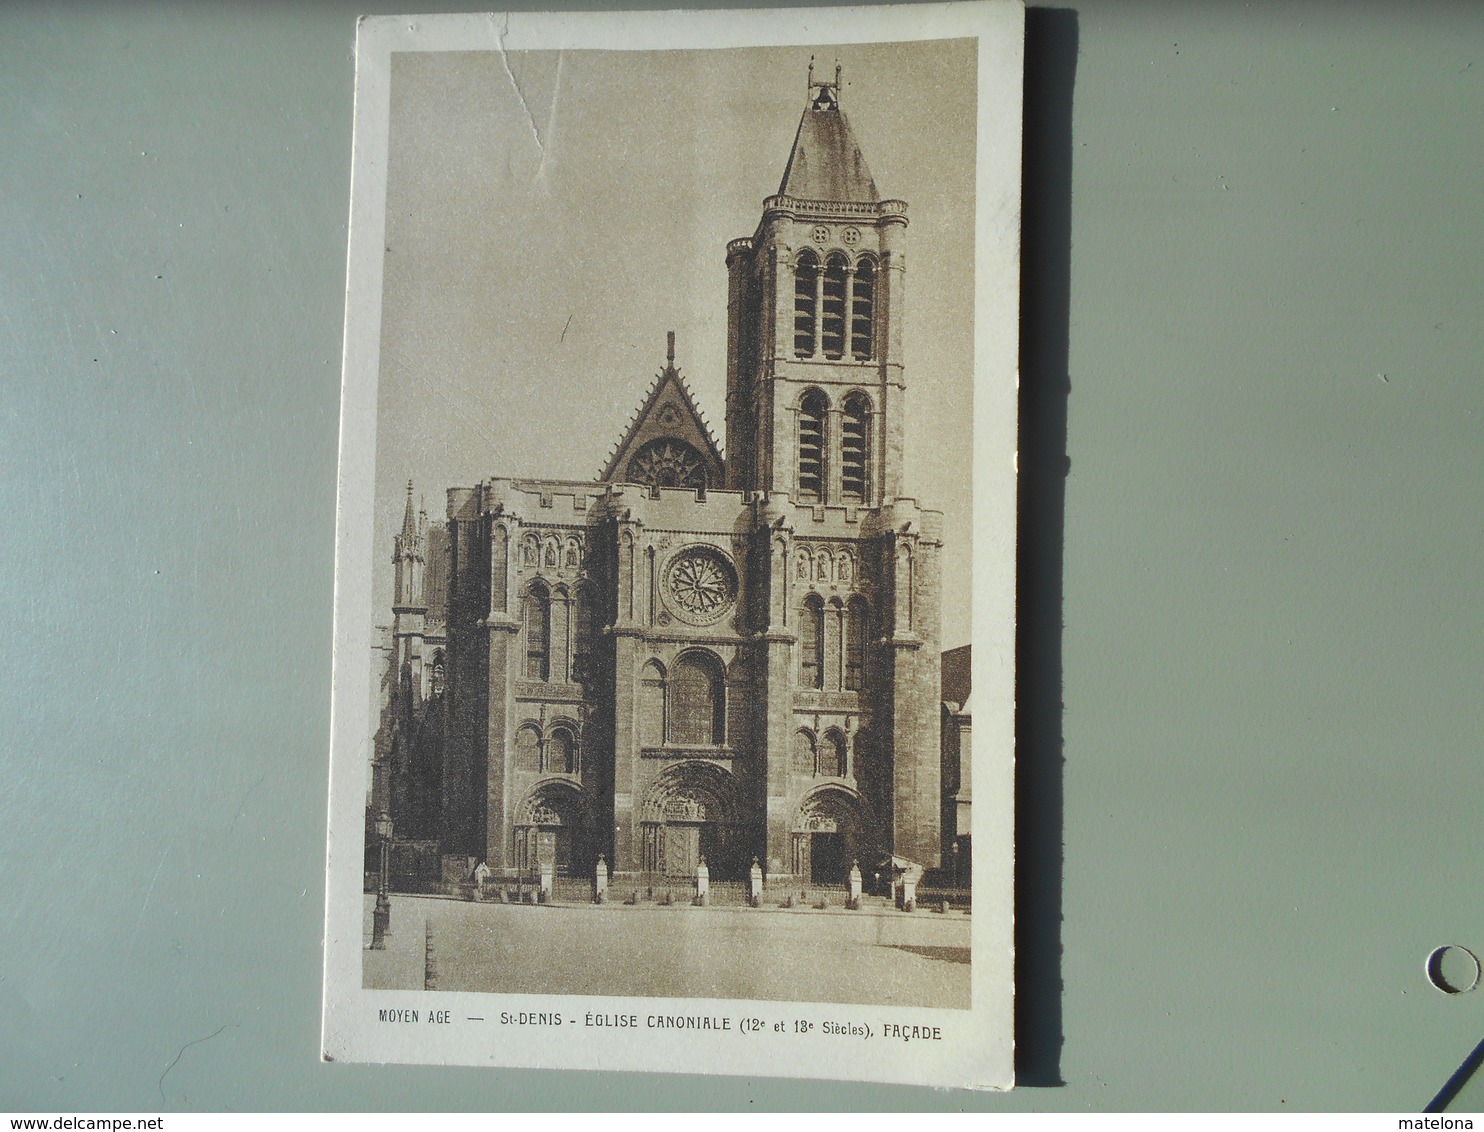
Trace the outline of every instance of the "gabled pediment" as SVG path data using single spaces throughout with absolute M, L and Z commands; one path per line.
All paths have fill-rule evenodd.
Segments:
M 645 483 L 654 486 L 721 488 L 724 484 L 724 463 L 712 434 L 679 370 L 674 365 L 673 332 L 666 365 L 656 378 L 640 408 L 599 475 L 600 481 Z

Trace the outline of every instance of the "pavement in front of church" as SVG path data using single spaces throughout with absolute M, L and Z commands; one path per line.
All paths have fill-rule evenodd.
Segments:
M 970 917 L 959 913 L 733 908 L 609 904 L 538 906 L 468 902 L 425 897 L 393 896 L 390 933 L 384 951 L 362 950 L 364 987 L 378 989 L 426 989 L 496 993 L 739 999 L 968 1009 L 970 1002 Z M 369 944 L 374 896 L 365 896 L 364 942 Z

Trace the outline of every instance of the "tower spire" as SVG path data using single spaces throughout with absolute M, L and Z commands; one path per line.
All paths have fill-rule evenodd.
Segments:
M 422 602 L 422 571 L 424 563 L 424 535 L 426 518 L 420 523 L 414 506 L 413 481 L 408 479 L 403 521 L 400 533 L 394 538 L 395 588 L 394 602 L 399 606 L 415 606 Z
M 778 194 L 799 199 L 857 203 L 877 203 L 881 199 L 840 102 L 842 68 L 837 60 L 833 78 L 814 79 L 814 60 L 811 56 L 808 74 L 806 103 Z
M 413 500 L 413 482 L 410 478 L 407 484 L 405 509 L 401 533 L 405 536 L 416 535 L 416 527 Z

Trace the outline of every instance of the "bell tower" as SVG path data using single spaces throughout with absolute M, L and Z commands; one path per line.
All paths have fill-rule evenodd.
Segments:
M 778 192 L 765 200 L 755 235 L 732 241 L 727 248 L 729 283 L 726 437 L 728 488 L 787 493 L 794 502 L 876 508 L 901 495 L 904 374 L 902 327 L 905 263 L 906 202 L 881 198 L 841 104 L 841 71 L 837 64 L 833 80 L 816 80 L 811 59 L 805 107 Z

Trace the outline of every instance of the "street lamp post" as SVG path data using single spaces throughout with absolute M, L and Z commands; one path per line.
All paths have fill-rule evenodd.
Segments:
M 374 820 L 374 829 L 380 844 L 380 864 L 378 893 L 373 916 L 373 928 L 370 949 L 385 950 L 385 938 L 390 929 L 390 905 L 388 889 L 389 879 L 389 848 L 393 830 L 393 823 L 388 813 L 382 810 Z

